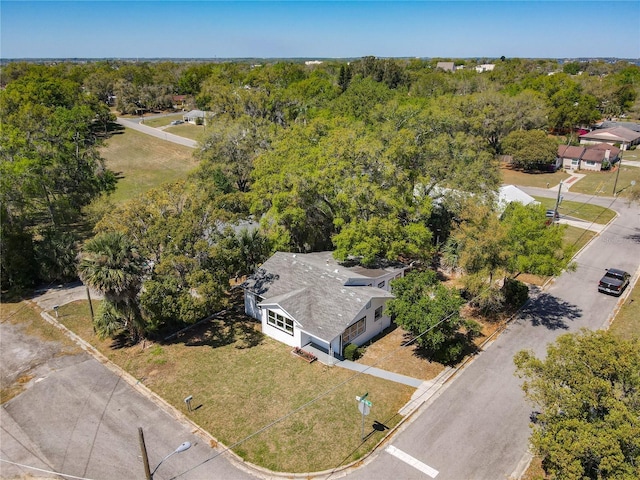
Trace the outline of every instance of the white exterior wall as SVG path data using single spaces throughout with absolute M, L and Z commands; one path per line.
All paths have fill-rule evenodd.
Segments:
M 300 329 L 300 325 L 293 318 L 294 324 L 294 331 L 292 335 L 278 328 L 272 326 L 268 324 L 268 311 L 270 310 L 287 318 L 292 318 L 278 306 L 272 305 L 274 306 L 262 306 L 262 316 L 261 320 L 263 333 L 281 342 L 294 347 L 301 347 L 301 334 L 303 334 Z
M 258 320 L 262 320 L 262 314 L 261 310 L 258 306 L 259 301 L 256 296 L 256 295 L 250 292 L 246 291 L 244 293 L 244 297 L 245 313 L 253 318 Z
M 601 169 L 601 163 L 597 162 L 593 162 L 592 161 L 593 165 L 589 165 L 588 162 L 583 160 L 581 163 L 580 168 L 581 170 L 596 171 L 600 171 Z
M 383 314 L 381 318 L 375 321 L 375 310 L 382 305 L 384 313 L 384 306 L 387 299 L 380 298 L 378 299 L 373 299 L 369 308 L 364 307 L 355 318 L 356 321 L 366 316 L 365 326 L 365 331 L 359 336 L 353 339 L 348 343 L 353 343 L 360 346 L 382 332 L 386 328 L 390 326 L 391 322 L 390 317 Z M 341 353 L 342 348 L 346 345 L 342 344 L 340 349 L 336 351 Z

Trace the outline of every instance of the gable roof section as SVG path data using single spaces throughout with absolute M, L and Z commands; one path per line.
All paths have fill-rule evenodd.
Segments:
M 603 129 L 597 129 L 580 136 L 581 139 L 591 139 L 603 141 L 626 142 L 632 142 L 638 140 L 640 137 L 640 133 L 620 126 Z
M 516 202 L 522 203 L 523 205 L 538 204 L 539 202 L 525 192 L 513 185 L 504 185 L 500 187 L 498 194 L 498 203 L 500 210 L 504 210 L 509 203 Z
M 603 152 L 610 151 L 610 158 L 614 158 L 618 156 L 621 151 L 618 147 L 605 143 L 600 143 L 588 146 L 587 147 L 587 151 L 598 150 Z
M 333 258 L 331 252 L 323 252 L 304 254 L 277 252 L 262 265 L 262 267 L 243 284 L 243 288 L 262 297 L 261 306 L 278 305 L 283 309 L 300 325 L 302 330 L 323 340 L 331 341 L 343 332 L 356 318 L 369 301 L 375 298 L 394 298 L 390 292 L 376 287 L 345 285 L 351 279 L 372 277 L 341 265 Z M 386 274 L 398 269 L 379 269 L 380 274 Z M 367 270 L 369 275 L 376 270 Z
M 558 158 L 580 159 L 584 153 L 585 148 L 581 146 L 561 145 L 558 148 Z

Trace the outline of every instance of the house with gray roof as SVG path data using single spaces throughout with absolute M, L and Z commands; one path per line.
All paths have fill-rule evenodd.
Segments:
M 183 115 L 183 121 L 188 123 L 195 124 L 207 124 L 207 112 L 201 110 L 197 110 L 192 110 L 184 114 Z
M 618 144 L 622 150 L 626 150 L 631 146 L 640 144 L 640 133 L 630 129 L 620 126 L 616 126 L 609 128 L 597 129 L 587 133 L 580 135 L 580 144 L 584 144 L 589 145 L 599 143 L 607 143 L 611 145 L 615 145 Z
M 365 268 L 361 266 L 345 266 L 334 259 L 331 252 L 320 252 L 303 254 L 297 253 L 277 252 L 264 263 L 242 286 L 244 292 L 245 312 L 250 316 L 261 321 L 263 333 L 287 345 L 302 348 L 310 344 L 332 356 L 341 357 L 345 346 L 350 343 L 362 345 L 391 325 L 391 318 L 384 313 L 385 302 L 394 296 L 390 292 L 390 280 L 404 276 L 405 266 L 392 266 L 377 268 Z

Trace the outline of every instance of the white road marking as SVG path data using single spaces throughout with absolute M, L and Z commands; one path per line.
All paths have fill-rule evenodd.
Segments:
M 408 454 L 402 451 L 391 445 L 384 449 L 392 455 L 398 458 L 408 464 L 424 473 L 430 477 L 435 478 L 439 472 L 433 468 L 416 459 Z

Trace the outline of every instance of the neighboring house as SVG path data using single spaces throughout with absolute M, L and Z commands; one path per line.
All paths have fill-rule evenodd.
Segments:
M 176 109 L 183 109 L 186 105 L 187 99 L 187 95 L 173 95 L 172 98 L 173 108 Z
M 407 266 L 368 269 L 360 266 L 347 267 L 337 262 L 329 251 L 308 254 L 277 252 L 270 258 L 243 284 L 245 304 L 245 311 L 248 315 L 261 321 L 263 333 L 287 345 L 302 348 L 310 344 L 332 356 L 342 356 L 344 347 L 350 343 L 360 346 L 391 325 L 391 318 L 384 313 L 385 302 L 394 296 L 390 293 L 389 281 L 403 276 Z
M 195 124 L 206 124 L 207 118 L 207 112 L 200 110 L 191 110 L 183 115 L 183 120 L 188 123 Z
M 482 65 L 477 65 L 475 68 L 476 72 L 481 73 L 488 71 L 493 71 L 495 67 L 495 64 L 480 64 Z
M 456 68 L 454 62 L 437 62 L 436 68 L 444 70 L 444 71 L 455 72 Z
M 513 202 L 518 202 L 526 206 L 527 205 L 532 204 L 536 205 L 540 203 L 525 192 L 513 185 L 504 185 L 500 187 L 498 194 L 498 211 L 503 212 L 507 205 Z
M 579 170 L 600 171 L 604 168 L 603 165 L 607 162 L 612 165 L 619 161 L 620 149 L 607 143 L 597 143 L 585 147 L 581 146 L 558 146 L 558 158 L 562 160 L 562 165 L 565 170 Z
M 565 170 L 580 170 L 580 161 L 585 150 L 585 148 L 580 146 L 560 145 L 558 148 L 557 158 L 562 162 L 562 168 Z
M 615 127 L 617 126 L 624 127 L 630 130 L 640 133 L 640 123 L 631 122 L 617 121 L 605 121 L 597 125 L 597 128 L 605 129 Z
M 619 144 L 622 150 L 626 150 L 631 146 L 640 144 L 640 133 L 624 127 L 618 126 L 610 128 L 597 129 L 587 133 L 580 135 L 580 144 L 588 145 L 600 143 L 607 143 L 611 145 Z
M 612 165 L 619 161 L 620 149 L 607 143 L 601 143 L 593 145 L 587 146 L 586 150 L 581 159 L 580 166 L 580 170 L 585 170 L 600 171 L 604 168 L 608 168 Z M 605 161 L 610 165 L 604 167 Z

